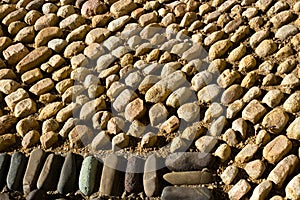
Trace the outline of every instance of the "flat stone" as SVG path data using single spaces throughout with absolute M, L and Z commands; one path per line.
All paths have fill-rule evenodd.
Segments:
M 167 156 L 165 163 L 168 168 L 172 171 L 189 171 L 200 170 L 211 165 L 214 161 L 214 157 L 209 153 L 183 152 L 176 152 L 178 153 L 173 153 Z
M 284 96 L 284 95 L 280 90 L 276 89 L 272 90 L 271 90 L 267 92 L 267 93 L 262 100 L 262 103 L 264 103 L 268 105 L 269 107 L 273 108 L 280 104 L 280 103 L 282 100 Z
M 2 190 L 6 183 L 7 174 L 9 169 L 10 159 L 10 155 L 6 154 L 7 153 L 4 153 L 0 154 L 0 178 L 1 176 L 0 183 L 0 189 Z
M 112 138 L 112 149 L 113 151 L 117 151 L 124 148 L 128 147 L 130 140 L 130 139 L 128 135 L 124 133 L 120 133 L 118 134 Z
M 247 194 L 251 188 L 250 184 L 244 179 L 242 179 L 236 183 L 229 191 L 228 193 L 229 197 L 229 199 L 241 199 L 245 194 L 246 196 L 246 192 Z
M 43 150 L 39 149 L 34 149 L 30 154 L 26 170 L 24 175 L 23 184 L 23 190 L 25 194 L 28 194 L 36 188 L 37 181 L 43 165 L 45 161 L 46 155 L 46 154 Z
M 221 98 L 221 102 L 222 104 L 227 106 L 232 103 L 236 100 L 240 98 L 243 94 L 243 89 L 240 85 L 236 84 L 235 84 L 233 85 L 232 85 L 226 89 L 223 93 Z
M 87 156 L 83 161 L 82 166 L 80 171 L 79 180 L 79 188 L 81 192 L 85 195 L 91 195 L 94 190 L 96 180 L 96 176 L 98 168 L 98 163 L 97 159 L 91 156 Z
M 257 185 L 253 191 L 253 193 L 251 197 L 250 196 L 250 200 L 263 200 L 267 197 L 270 192 L 272 188 L 272 182 L 267 180 L 264 181 Z
M 200 115 L 199 117 L 200 108 L 197 103 L 187 103 L 182 105 L 178 108 L 177 113 L 179 118 L 185 120 L 187 122 L 192 122 L 199 119 Z
M 48 59 L 51 57 L 52 53 L 51 49 L 50 49 L 47 47 L 43 46 L 35 49 L 32 51 L 27 55 L 17 64 L 16 68 L 18 73 L 23 73 L 27 71 L 36 67 L 38 67 Z
M 179 128 L 180 124 L 180 122 L 178 118 L 174 115 L 172 116 L 168 119 L 160 126 L 160 130 L 163 131 L 168 134 L 168 133 L 172 133 L 173 132 L 177 129 Z
M 58 183 L 57 187 L 57 191 L 61 194 L 66 194 L 71 192 L 75 190 L 77 187 L 76 183 L 78 172 L 76 164 L 76 155 L 70 152 L 66 155 L 63 165 L 62 166 L 62 167 Z
M 114 20 L 109 23 L 107 29 L 112 32 L 114 32 L 120 29 L 125 26 L 126 23 L 129 22 L 130 18 L 128 15 L 124 15 L 126 16 L 123 16 Z
M 61 139 L 63 139 L 67 138 L 70 131 L 74 128 L 77 123 L 78 125 L 78 119 L 70 118 L 64 123 L 64 124 L 62 128 L 60 130 L 58 134 L 63 138 Z
M 275 28 L 278 28 L 290 22 L 293 18 L 293 13 L 289 10 L 285 10 L 287 11 L 283 11 L 277 14 L 269 20 L 271 21 L 269 22 L 272 22 Z
M 136 98 L 137 96 L 135 92 L 131 90 L 127 89 L 124 90 L 119 94 L 115 100 L 112 105 L 115 110 L 115 111 L 120 112 L 124 111 L 124 110 L 128 104 L 130 102 Z
M 114 154 L 111 154 L 105 159 L 101 177 L 99 192 L 100 195 L 113 196 L 117 195 L 121 195 L 124 190 L 124 178 L 125 174 L 123 172 L 125 171 L 126 163 L 124 159 Z
M 27 158 L 26 157 L 23 153 L 17 152 L 13 154 L 12 155 L 10 163 L 10 167 L 8 172 L 6 181 L 7 183 L 7 187 L 11 190 L 15 190 L 22 191 L 21 188 L 22 177 L 23 177 L 27 162 Z
M 300 183 L 300 176 L 299 174 L 292 178 L 292 179 L 287 185 L 285 189 L 286 195 L 287 198 L 290 199 L 294 199 L 292 200 L 298 199 L 300 198 L 300 194 L 297 188 L 299 187 Z
M 49 118 L 57 114 L 58 111 L 63 107 L 63 103 L 61 102 L 55 102 L 48 104 L 43 108 L 42 109 L 40 112 L 38 119 L 40 120 L 44 120 Z
M 262 122 L 262 126 L 268 128 L 270 132 L 276 134 L 280 134 L 283 130 L 287 124 L 289 120 L 289 116 L 288 115 L 284 110 L 279 108 L 276 108 L 271 111 L 264 117 Z
M 198 199 L 209 200 L 212 198 L 212 194 L 211 193 L 207 188 L 201 187 L 194 188 L 182 187 L 181 187 L 168 186 L 164 188 L 162 192 L 161 197 L 162 200 L 181 199 Z
M 42 79 L 43 77 L 43 75 L 40 69 L 39 68 L 35 68 L 35 69 L 30 70 L 21 75 L 21 80 L 26 84 L 31 84 L 37 81 Z
M 219 76 L 217 80 L 218 85 L 223 88 L 226 88 L 233 84 L 236 80 L 240 78 L 240 74 L 237 72 L 239 71 L 227 69 L 223 71 Z
M 173 172 L 164 174 L 163 178 L 168 182 L 173 185 L 190 185 L 207 184 L 213 182 L 213 177 L 211 173 L 204 171 L 188 171 L 184 172 Z
M 266 30 L 261 30 L 253 34 L 250 38 L 250 46 L 253 48 L 257 47 L 258 44 L 259 46 L 260 42 L 261 42 L 269 36 L 270 32 L 267 28 Z
M 104 131 L 102 131 L 96 135 L 91 144 L 92 149 L 95 151 L 101 150 L 103 149 L 107 149 L 111 148 L 110 145 L 111 145 L 110 138 L 108 132 Z
M 104 28 L 96 28 L 94 29 L 93 29 L 86 35 L 85 42 L 88 46 L 89 45 L 93 43 L 101 43 L 110 35 L 110 31 Z
M 46 159 L 46 161 L 45 161 L 42 169 L 37 182 L 37 188 L 40 189 L 48 191 L 51 190 L 56 190 L 63 162 L 62 157 L 54 154 L 50 154 Z
M 288 127 L 286 130 L 287 134 L 286 134 L 289 139 L 299 140 L 300 138 L 300 131 L 299 133 L 300 127 L 299 128 L 300 123 L 300 119 L 298 116 Z
M 62 39 L 53 39 L 49 41 L 48 44 L 48 48 L 49 48 L 59 53 L 60 52 L 67 46 L 68 42 L 66 40 Z
M 268 162 L 273 164 L 278 162 L 282 158 L 292 149 L 292 143 L 287 137 L 283 135 L 279 135 L 266 145 L 263 150 L 263 156 Z
M 146 193 L 147 197 L 150 197 L 160 195 L 162 190 L 161 178 L 158 170 L 160 169 L 163 164 L 154 154 L 151 154 L 146 160 L 144 168 L 143 181 L 145 195 Z
M 20 8 L 20 9 L 15 10 L 9 13 L 3 18 L 2 23 L 7 26 L 9 26 L 9 24 L 13 22 L 18 21 L 24 18 L 27 12 L 24 8 Z
M 293 174 L 297 168 L 297 167 L 299 164 L 299 160 L 297 156 L 293 155 L 289 155 L 279 162 L 269 174 L 267 178 L 267 180 L 272 181 L 278 189 L 282 188 L 283 185 L 287 177 Z
M 125 184 L 124 182 L 125 187 L 125 191 L 129 193 L 134 193 L 138 194 L 138 193 L 143 191 L 142 183 L 143 179 L 143 175 L 144 174 L 140 173 L 144 171 L 144 166 L 145 160 L 135 156 L 133 156 L 129 158 L 128 157 L 126 170 L 125 177 Z

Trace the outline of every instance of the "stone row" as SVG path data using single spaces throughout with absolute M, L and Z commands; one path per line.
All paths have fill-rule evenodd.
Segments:
M 56 191 L 62 195 L 73 194 L 79 190 L 82 196 L 89 196 L 96 193 L 99 197 L 110 196 L 121 196 L 125 192 L 129 194 L 138 194 L 142 192 L 148 197 L 156 197 L 161 196 L 162 199 L 169 199 L 179 195 L 188 198 L 201 198 L 209 200 L 213 198 L 211 191 L 204 187 L 191 188 L 179 187 L 174 187 L 171 185 L 200 185 L 214 182 L 215 180 L 212 173 L 208 169 L 213 165 L 215 160 L 213 156 L 208 153 L 184 152 L 171 154 L 165 159 L 152 155 L 146 158 L 132 156 L 126 159 L 122 156 L 111 154 L 104 158 L 97 156 L 87 156 L 84 158 L 76 154 L 70 152 L 64 157 L 54 153 L 48 153 L 40 149 L 34 149 L 28 157 L 19 151 L 11 155 L 7 154 L 0 154 L 0 183 L 1 189 L 6 185 L 9 191 L 18 191 L 24 193 L 27 199 L 38 199 L 51 194 L 47 194 L 48 191 Z

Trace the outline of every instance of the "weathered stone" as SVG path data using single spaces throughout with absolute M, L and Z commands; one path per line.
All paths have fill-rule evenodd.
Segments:
M 85 42 L 88 46 L 89 45 L 93 43 L 101 43 L 110 35 L 110 31 L 104 28 L 95 28 L 88 32 L 87 36 L 86 34 Z
M 117 134 L 117 135 L 113 137 L 112 142 L 112 149 L 113 151 L 117 151 L 124 148 L 128 147 L 130 139 L 129 136 L 124 133 L 121 133 Z
M 253 190 L 253 193 L 251 197 L 250 196 L 250 200 L 261 200 L 265 199 L 268 195 L 272 188 L 272 182 L 267 180 L 266 180 L 262 182 Z
M 35 47 L 39 47 L 47 44 L 51 39 L 58 38 L 62 37 L 63 33 L 61 29 L 57 27 L 48 27 L 43 29 L 36 35 L 35 40 Z
M 269 107 L 273 108 L 280 104 L 280 103 L 282 100 L 284 96 L 284 95 L 280 90 L 276 89 L 272 90 L 268 91 L 268 92 L 264 97 L 262 100 L 262 103 L 264 103 L 268 105 Z
M 135 119 L 139 119 L 143 117 L 144 116 L 146 112 L 146 108 L 143 101 L 140 99 L 138 98 L 132 101 L 126 106 L 125 111 L 125 118 L 129 121 L 131 122 L 135 120 Z
M 53 39 L 49 41 L 48 44 L 48 48 L 49 48 L 57 52 L 60 52 L 67 46 L 68 42 L 66 40 L 62 39 Z
M 279 135 L 265 146 L 263 150 L 263 156 L 268 162 L 273 164 L 278 162 L 282 158 L 292 149 L 292 144 L 290 140 L 285 136 L 283 135 Z
M 9 79 L 3 79 L 1 80 L 0 81 L 0 91 L 5 94 L 7 94 L 7 95 L 12 93 L 16 91 L 20 86 L 21 85 L 17 82 L 13 80 Z
M 256 160 L 252 161 L 248 163 L 247 162 L 244 168 L 248 175 L 253 179 L 258 179 L 264 172 L 266 168 L 265 164 L 260 160 Z
M 267 180 L 269 180 L 273 182 L 276 186 L 276 188 L 280 189 L 283 185 L 287 177 L 294 173 L 294 172 L 299 164 L 299 160 L 298 157 L 292 154 L 286 157 L 278 163 L 275 167 L 269 174 L 267 178 Z
M 32 51 L 19 62 L 16 67 L 18 73 L 23 73 L 38 66 L 44 62 L 50 57 L 51 57 L 52 53 L 51 49 L 48 48 L 43 46 L 35 49 Z
M 300 179 L 299 174 L 292 178 L 292 179 L 287 185 L 285 189 L 286 195 L 287 198 L 290 199 L 294 199 L 292 200 L 299 199 L 300 197 L 300 196 L 299 192 L 297 188 L 298 188 L 300 183 Z
M 277 45 L 271 40 L 263 40 L 257 47 L 255 51 L 256 54 L 260 57 L 265 57 L 270 55 L 274 53 L 277 49 Z
M 28 194 L 35 189 L 36 189 L 36 184 L 41 170 L 44 163 L 46 157 L 46 153 L 43 150 L 39 149 L 34 149 L 30 154 L 27 166 L 24 176 L 23 183 L 23 190 L 25 194 Z
M 124 128 L 125 124 L 125 120 L 122 119 L 124 118 L 117 117 L 114 117 L 110 118 L 110 119 L 107 124 L 107 131 L 113 134 L 116 134 L 121 132 Z
M 167 156 L 166 160 L 165 161 L 165 165 L 172 171 L 189 171 L 200 170 L 211 165 L 214 161 L 214 157 L 209 153 L 191 152 L 176 152 L 178 153 L 173 153 Z
M 96 135 L 91 144 L 92 149 L 95 151 L 101 150 L 103 149 L 107 149 L 109 148 L 111 144 L 110 139 L 108 132 L 104 131 L 102 131 Z
M 248 161 L 251 160 L 258 150 L 258 145 L 254 144 L 248 144 L 236 155 L 235 160 L 236 162 L 240 162 L 243 163 Z
M 14 110 L 14 114 L 16 117 L 20 117 L 22 118 L 32 114 L 36 112 L 37 110 L 37 106 L 35 102 L 31 99 L 30 98 L 26 98 L 26 99 L 19 101 L 16 105 Z
M 136 194 L 143 191 L 142 183 L 143 177 L 141 172 L 144 172 L 144 160 L 138 157 L 134 156 L 128 158 L 127 163 L 125 177 L 124 185 L 125 187 L 125 191 L 129 193 L 136 193 Z
M 164 188 L 161 195 L 161 199 L 163 200 L 174 199 L 178 198 L 179 199 L 195 199 L 200 198 L 198 199 L 208 200 L 212 198 L 212 194 L 211 193 L 207 188 L 201 187 L 192 188 L 184 187 L 180 187 L 168 186 Z
M 76 148 L 88 145 L 92 140 L 94 136 L 92 131 L 88 126 L 84 125 L 76 125 L 70 132 L 68 136 L 68 137 L 70 141 L 70 147 L 74 147 Z
M 242 117 L 243 119 L 248 120 L 254 124 L 256 124 L 263 116 L 267 111 L 266 110 L 263 105 L 262 105 L 256 100 L 252 100 L 244 109 L 242 112 Z
M 61 102 L 55 102 L 51 103 L 45 106 L 41 111 L 38 118 L 40 120 L 44 120 L 49 118 L 55 115 L 56 115 L 57 112 L 63 107 L 63 103 Z
M 286 101 L 283 103 L 283 107 L 287 112 L 291 113 L 295 113 L 299 111 L 300 109 L 300 93 L 298 92 L 296 92 L 294 93 L 288 97 Z
M 10 23 L 17 21 L 19 21 L 24 18 L 27 12 L 24 8 L 20 8 L 20 9 L 15 10 L 9 13 L 7 13 L 7 15 L 3 18 L 2 22 L 5 26 L 9 26 Z
M 52 27 L 57 25 L 59 21 L 59 20 L 56 14 L 52 13 L 48 14 L 46 14 L 41 17 L 38 19 L 37 20 L 34 25 L 34 29 L 37 31 L 39 31 L 47 27 Z
M 290 22 L 293 18 L 293 13 L 291 11 L 287 10 L 288 11 L 283 11 L 279 13 L 270 19 L 270 22 L 272 22 L 275 28 L 278 28 Z
M 288 115 L 284 110 L 279 108 L 275 108 L 264 117 L 262 122 L 262 126 L 268 128 L 271 133 L 275 134 L 279 134 L 282 132 L 289 120 L 289 116 Z
M 229 199 L 240 199 L 248 193 L 251 188 L 250 184 L 244 179 L 242 179 L 236 183 L 229 191 L 228 193 L 229 197 Z
M 253 55 L 248 55 L 243 58 L 241 60 L 239 64 L 239 71 L 244 72 L 248 72 L 252 70 L 256 67 L 256 62 L 257 64 L 255 57 L 254 59 Z
M 12 45 L 8 47 L 8 48 L 3 51 L 3 55 L 6 60 L 7 60 L 8 64 L 10 64 L 12 65 L 17 63 L 29 53 L 29 51 L 22 43 L 18 43 L 13 45 Z
M 53 132 L 54 131 L 50 131 L 45 133 L 40 137 L 40 141 L 43 148 L 47 149 L 51 147 L 55 144 L 56 144 L 58 140 L 58 136 L 57 133 Z
M 116 2 L 110 7 L 110 12 L 117 18 L 121 16 L 126 15 L 130 13 L 132 11 L 137 7 L 135 3 L 131 0 L 120 0 Z
M 22 146 L 25 148 L 29 148 L 33 146 L 39 142 L 40 140 L 40 136 L 39 132 L 35 130 L 30 130 L 32 131 L 27 132 L 24 136 L 22 140 Z
M 238 168 L 235 166 L 231 165 L 227 167 L 226 168 L 223 172 L 220 177 L 221 177 L 222 181 L 227 185 L 228 185 L 235 179 L 238 174 Z
M 219 41 L 215 43 L 210 47 L 209 52 L 209 57 L 212 61 L 213 60 L 220 57 L 226 53 L 229 48 L 230 48 L 232 44 L 230 40 L 223 40 Z
M 86 19 L 81 16 L 77 14 L 73 14 L 69 16 L 61 21 L 60 20 L 59 27 L 62 29 L 66 29 L 73 30 L 84 24 L 85 20 Z

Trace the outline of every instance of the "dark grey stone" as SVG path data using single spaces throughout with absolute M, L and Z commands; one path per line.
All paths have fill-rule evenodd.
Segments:
M 187 171 L 200 170 L 204 168 L 212 166 L 213 163 L 215 159 L 214 158 L 210 153 L 190 152 L 177 152 L 179 153 L 174 153 L 167 156 L 165 163 L 168 169 L 172 171 Z
M 75 190 L 76 188 L 77 171 L 76 166 L 76 158 L 74 154 L 70 152 L 69 152 L 65 158 L 64 164 L 63 164 L 57 188 L 57 191 L 62 194 L 66 194 L 71 192 Z
M 202 187 L 195 188 L 181 187 L 168 186 L 163 189 L 163 191 L 161 197 L 162 200 L 172 200 L 176 199 L 187 200 L 210 200 L 212 199 L 212 195 L 210 191 L 206 188 Z
M 0 154 L 0 190 L 2 190 L 2 189 L 6 183 L 6 181 L 4 180 L 6 180 L 9 167 L 10 160 L 10 156 L 8 154 L 4 153 L 2 154 Z
M 26 163 L 27 165 L 27 160 L 26 156 L 22 153 L 21 152 L 17 152 L 13 154 L 11 158 L 10 166 L 7 177 L 7 187 L 11 190 L 16 190 L 21 191 L 21 182 L 25 171 Z
M 26 199 L 27 200 L 45 200 L 49 199 L 47 197 L 46 191 L 37 189 L 29 193 Z
M 113 196 L 119 196 L 123 193 L 124 189 L 124 172 L 126 164 L 126 160 L 122 157 L 118 156 L 114 154 L 110 154 L 105 160 L 102 172 L 99 191 L 100 195 Z
M 143 186 L 142 182 L 143 178 L 143 174 L 144 162 L 146 162 L 142 159 L 134 156 L 128 159 L 127 164 L 125 178 L 125 191 L 129 193 L 138 193 L 143 191 Z
M 47 158 L 39 176 L 37 183 L 37 187 L 38 189 L 42 189 L 48 191 L 56 190 L 58 181 L 59 179 L 61 169 L 63 162 L 63 161 L 62 157 L 54 154 L 50 154 Z
M 36 183 L 44 163 L 45 162 L 46 154 L 42 149 L 34 149 L 31 153 L 29 158 L 23 181 L 23 190 L 24 194 L 28 194 L 29 193 L 33 190 L 36 189 Z

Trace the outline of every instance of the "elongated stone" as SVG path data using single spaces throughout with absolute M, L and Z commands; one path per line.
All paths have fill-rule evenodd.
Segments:
M 6 179 L 9 167 L 10 156 L 8 154 L 4 153 L 2 154 L 0 154 L 0 190 L 2 190 L 2 189 L 6 183 L 5 181 Z
M 27 161 L 26 157 L 23 153 L 19 152 L 17 152 L 13 154 L 11 158 L 10 166 L 7 177 L 6 182 L 7 180 L 7 185 L 10 190 L 20 190 L 21 183 L 22 177 L 23 177 Z
M 42 169 L 39 177 L 37 183 L 37 187 L 38 189 L 42 189 L 47 191 L 56 190 L 59 177 L 61 169 L 62 163 L 62 157 L 59 156 L 54 154 L 50 154 L 47 158 L 44 165 Z
M 36 184 L 43 165 L 46 157 L 46 153 L 41 149 L 34 149 L 31 153 L 29 158 L 27 166 L 23 180 L 23 190 L 25 194 L 28 194 L 35 189 L 36 189 Z
M 82 164 L 82 168 L 81 169 L 79 179 L 79 188 L 81 192 L 85 195 L 90 195 L 94 190 L 96 180 L 96 176 L 98 167 L 98 162 L 95 157 L 91 156 L 89 156 L 85 158 Z
M 159 169 L 165 164 L 159 160 L 154 154 L 151 154 L 147 159 L 145 163 L 144 170 L 143 180 L 144 190 L 145 194 L 149 197 L 157 196 L 160 195 L 163 188 L 162 189 L 162 184 L 161 177 L 159 173 Z
M 104 166 L 102 172 L 99 191 L 100 195 L 115 196 L 121 195 L 124 189 L 124 172 L 126 164 L 123 158 L 114 154 L 111 154 L 110 156 L 105 159 Z
M 143 174 L 142 174 L 144 167 L 144 160 L 140 158 L 133 156 L 128 159 L 127 164 L 125 178 L 125 191 L 127 191 L 129 193 L 138 193 L 144 190 L 141 183 L 143 178 Z
M 37 189 L 29 193 L 26 199 L 27 200 L 34 200 L 47 199 L 47 196 L 46 191 Z
M 162 193 L 161 198 L 163 200 L 185 199 L 202 200 L 208 200 L 212 199 L 212 195 L 210 191 L 206 188 L 202 187 L 192 188 L 185 187 L 181 187 L 167 186 L 169 187 L 165 187 Z
M 173 172 L 165 174 L 163 177 L 166 181 L 174 185 L 194 185 L 211 183 L 213 180 L 213 176 L 210 172 L 202 171 L 188 171 L 184 172 Z
M 75 155 L 71 152 L 69 152 L 65 158 L 60 175 L 59 182 L 58 181 L 57 191 L 62 194 L 66 194 L 71 192 L 75 190 L 76 189 L 76 185 L 77 173 Z
M 214 161 L 214 157 L 209 153 L 191 152 L 177 152 L 179 153 L 174 153 L 167 156 L 165 163 L 168 169 L 172 171 L 189 171 L 200 170 L 206 167 L 208 167 L 212 165 Z

